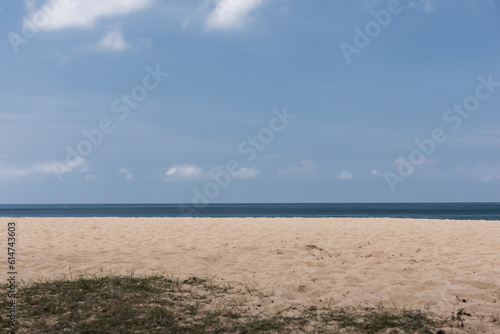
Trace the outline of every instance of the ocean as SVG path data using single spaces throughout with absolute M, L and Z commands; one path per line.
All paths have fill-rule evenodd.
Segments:
M 0 217 L 181 217 L 185 216 L 208 217 L 310 217 L 318 218 L 323 217 L 382 217 L 428 219 L 479 220 L 500 220 L 500 203 L 288 203 L 268 204 L 210 204 L 203 208 L 191 207 L 185 204 L 49 204 L 11 205 L 0 205 Z

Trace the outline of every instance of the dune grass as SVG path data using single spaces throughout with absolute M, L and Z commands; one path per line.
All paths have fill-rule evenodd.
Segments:
M 68 279 L 29 283 L 18 288 L 18 321 L 15 327 L 11 327 L 3 317 L 0 329 L 7 332 L 12 330 L 16 333 L 207 333 L 401 333 L 434 333 L 446 322 L 432 314 L 421 310 L 391 309 L 381 306 L 373 308 L 352 307 L 338 308 L 324 307 L 294 308 L 271 314 L 264 312 L 251 312 L 249 307 L 241 299 L 243 292 L 237 290 L 228 285 L 217 285 L 210 280 L 194 277 L 185 280 L 161 275 L 135 277 L 129 276 L 80 277 L 73 280 Z M 7 299 L 7 285 L 3 285 L 0 300 L 3 310 Z

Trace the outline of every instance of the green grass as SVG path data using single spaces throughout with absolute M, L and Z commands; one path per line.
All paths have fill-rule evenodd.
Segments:
M 291 333 L 386 333 L 388 329 L 393 329 L 398 333 L 436 333 L 436 329 L 446 322 L 429 313 L 419 310 L 391 309 L 381 306 L 374 308 L 348 307 L 340 308 L 290 308 L 274 314 L 251 312 L 246 304 L 240 301 L 246 292 L 237 291 L 228 285 L 216 285 L 210 280 L 194 277 L 184 280 L 166 276 L 158 275 L 141 277 L 129 276 L 81 277 L 74 280 L 57 280 L 32 283 L 18 287 L 17 303 L 18 307 L 18 323 L 12 329 L 3 315 L 0 329 L 4 331 L 12 330 L 16 333 L 49 333 L 53 332 L 72 333 Z M 1 293 L 0 302 L 3 310 L 7 301 L 7 285 L 3 285 Z

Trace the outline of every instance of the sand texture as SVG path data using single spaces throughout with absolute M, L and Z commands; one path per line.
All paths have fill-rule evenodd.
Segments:
M 164 273 L 182 276 L 213 277 L 217 280 L 254 288 L 263 293 L 257 303 L 264 309 L 275 311 L 291 305 L 324 305 L 328 302 L 333 306 L 382 304 L 412 307 L 427 307 L 437 315 L 449 315 L 463 307 L 471 316 L 467 317 L 463 331 L 457 328 L 456 333 L 500 333 L 500 325 L 485 321 L 500 312 L 500 221 L 463 221 L 441 220 L 330 218 L 313 219 L 303 218 L 8 218 L 1 218 L 0 239 L 7 247 L 7 222 L 16 222 L 17 239 L 16 243 L 18 278 L 27 281 L 85 274 L 137 274 Z M 0 272 L 5 282 L 7 268 L 7 254 Z

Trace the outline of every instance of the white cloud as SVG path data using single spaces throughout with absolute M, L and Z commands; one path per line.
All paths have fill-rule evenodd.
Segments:
M 125 41 L 123 37 L 122 32 L 117 30 L 110 32 L 106 35 L 97 43 L 96 48 L 99 51 L 121 51 L 127 49 L 129 46 Z
M 96 179 L 96 175 L 92 174 L 87 174 L 85 179 L 87 182 L 91 182 L 96 181 L 97 177 Z
M 118 172 L 119 174 L 123 174 L 127 180 L 132 180 L 134 176 L 134 175 L 129 169 L 125 168 L 120 168 Z
M 23 176 L 30 175 L 31 173 L 29 169 L 24 169 L 12 167 L 0 167 L 0 180 L 11 180 L 16 179 Z
M 336 176 L 337 179 L 344 180 L 349 180 L 354 178 L 353 174 L 349 171 L 347 170 L 345 170 Z
M 294 177 L 314 174 L 316 171 L 316 165 L 313 161 L 309 160 L 302 160 L 299 165 L 299 166 L 294 165 L 290 165 L 285 169 L 279 169 L 278 172 L 278 176 L 281 177 Z
M 206 25 L 208 29 L 231 29 L 240 27 L 244 22 L 246 17 L 261 4 L 262 0 L 217 0 L 216 8 L 208 14 Z
M 72 172 L 76 170 L 79 172 L 85 172 L 89 169 L 85 159 L 80 158 L 75 161 L 71 164 L 66 164 L 55 161 L 36 164 L 34 165 L 22 168 L 18 167 L 5 167 L 0 165 L 0 180 L 16 180 L 20 178 L 37 178 L 52 174 L 61 176 L 63 174 Z
M 371 171 L 371 175 L 376 176 L 381 176 L 384 174 L 376 169 L 375 169 Z
M 207 178 L 213 174 L 217 175 L 218 173 L 223 172 L 228 173 L 226 166 L 218 166 L 212 169 L 207 173 L 203 171 L 203 169 L 193 164 L 185 164 L 181 165 L 175 165 L 171 167 L 165 172 L 165 181 L 191 180 L 194 179 Z M 237 179 L 248 179 L 256 177 L 261 173 L 258 169 L 252 167 L 248 168 L 244 167 L 236 171 L 231 174 L 231 177 Z
M 252 167 L 248 168 L 244 167 L 239 170 L 233 173 L 231 177 L 243 179 L 253 178 L 259 175 L 260 173 L 261 172 L 257 169 Z
M 41 30 L 58 30 L 68 28 L 92 28 L 97 20 L 104 17 L 110 17 L 129 14 L 147 7 L 154 0 L 75 0 L 69 1 L 53 0 L 49 0 L 42 6 L 35 10 L 34 2 L 30 1 L 26 1 L 29 14 L 24 20 L 25 26 L 30 22 L 37 22 L 36 17 L 41 22 L 46 24 L 35 24 Z M 40 20 L 44 17 L 48 18 L 44 21 Z
M 203 174 L 203 170 L 197 166 L 193 164 L 186 164 L 182 165 L 175 165 L 166 171 L 165 175 L 167 181 L 183 179 L 192 179 L 201 177 Z
M 238 170 L 230 174 L 231 178 L 242 179 L 247 179 L 256 177 L 260 174 L 259 170 L 253 167 L 243 167 Z M 223 165 L 214 168 L 206 175 L 212 178 L 217 178 L 220 173 L 222 173 L 226 175 L 226 177 L 229 173 L 227 166 Z

